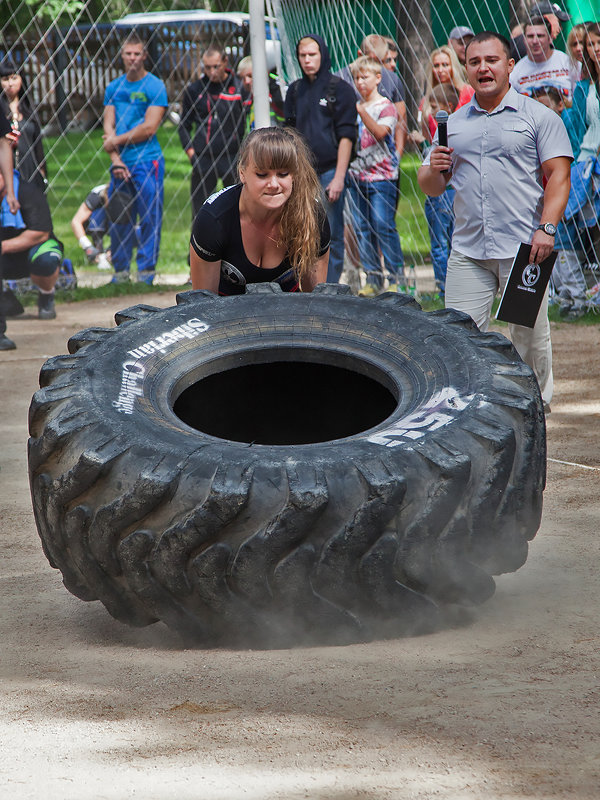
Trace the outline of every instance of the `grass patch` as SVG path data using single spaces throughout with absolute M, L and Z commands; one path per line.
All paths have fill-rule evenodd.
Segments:
M 591 325 L 600 323 L 600 308 L 596 311 L 588 311 L 582 316 L 575 320 L 567 320 L 560 316 L 558 305 L 551 305 L 549 308 L 549 313 L 548 315 L 551 322 L 562 323 L 568 325 L 578 324 L 587 325 Z
M 175 304 L 175 295 L 180 292 L 190 291 L 192 287 L 188 284 L 178 285 L 148 285 L 144 283 L 131 282 L 118 284 L 107 284 L 100 287 L 78 287 L 77 289 L 61 290 L 56 290 L 56 301 L 60 303 L 71 303 L 88 300 L 123 297 L 135 295 L 150 295 L 168 292 L 173 294 L 173 304 Z M 28 292 L 19 295 L 19 299 L 25 307 L 37 305 L 38 292 Z
M 92 188 L 109 181 L 109 159 L 102 147 L 102 131 L 98 129 L 87 133 L 72 132 L 59 137 L 46 137 L 45 142 L 48 154 L 48 169 L 52 184 L 48 194 L 55 232 L 65 245 L 65 255 L 72 260 L 77 272 L 97 272 L 96 268 L 88 265 L 84 254 L 76 241 L 70 226 L 71 219 Z M 158 132 L 166 163 L 164 213 L 161 237 L 161 247 L 157 270 L 163 273 L 186 273 L 188 269 L 187 261 L 191 224 L 190 190 L 189 186 L 190 170 L 189 160 L 182 149 L 174 126 L 170 123 L 165 123 Z
M 119 284 L 109 284 L 99 287 L 79 287 L 75 290 L 57 291 L 57 298 L 58 302 L 76 302 L 85 300 L 120 297 L 135 295 L 156 294 L 168 292 L 172 293 L 174 298 L 177 293 L 191 290 L 190 284 L 174 285 L 150 285 L 132 282 Z
M 396 218 L 396 225 L 399 232 L 406 264 L 422 265 L 430 258 L 430 242 L 428 228 L 424 210 L 425 196 L 420 189 L 417 182 L 417 172 L 422 160 L 417 154 L 404 154 L 401 161 L 401 193 Z

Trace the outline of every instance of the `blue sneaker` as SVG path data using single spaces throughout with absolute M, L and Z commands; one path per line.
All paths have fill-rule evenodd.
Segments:
M 77 279 L 71 259 L 68 258 L 64 258 L 61 265 L 55 288 L 65 290 L 77 289 Z
M 148 285 L 152 285 L 154 280 L 155 274 L 154 270 L 148 270 L 146 271 L 138 271 L 136 274 L 136 282 L 140 283 L 144 283 Z
M 121 270 L 123 271 L 116 272 L 110 282 L 111 284 L 115 284 L 128 283 L 130 279 L 130 274 L 128 270 Z

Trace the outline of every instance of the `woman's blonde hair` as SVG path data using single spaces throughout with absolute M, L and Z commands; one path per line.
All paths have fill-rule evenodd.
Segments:
M 246 137 L 241 146 L 238 159 L 238 170 L 247 168 L 251 162 L 260 170 L 284 170 L 290 172 L 293 179 L 291 195 L 284 206 L 279 223 L 279 242 L 286 250 L 288 258 L 300 281 L 312 270 L 319 257 L 321 227 L 326 214 L 321 186 L 312 162 L 311 154 L 302 136 L 292 128 L 272 128 L 255 129 Z
M 451 68 L 451 82 L 459 92 L 467 82 L 465 70 L 460 63 L 454 49 L 448 45 L 443 45 L 431 51 L 426 68 L 427 89 L 426 94 L 439 82 L 434 78 L 433 61 L 437 55 L 444 54 L 449 57 Z
M 573 61 L 575 59 L 572 51 L 576 38 L 580 38 L 585 45 L 586 24 L 581 23 L 573 26 L 570 31 L 567 38 L 567 45 L 568 53 Z
M 431 51 L 426 67 L 426 86 L 422 111 L 423 119 L 427 119 L 431 113 L 429 98 L 434 87 L 439 85 L 434 73 L 433 66 L 433 61 L 437 55 L 444 54 L 449 57 L 451 68 L 451 82 L 459 93 L 467 83 L 465 70 L 460 63 L 454 49 L 448 45 L 443 45 Z

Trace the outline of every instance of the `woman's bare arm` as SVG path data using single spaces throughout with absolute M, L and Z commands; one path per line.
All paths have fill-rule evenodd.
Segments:
M 190 270 L 193 290 L 199 290 L 203 289 L 218 293 L 221 265 L 221 261 L 210 262 L 200 258 L 192 247 L 190 247 Z
M 326 282 L 329 258 L 329 249 L 325 254 L 319 258 L 313 268 L 301 281 L 301 290 L 304 292 L 312 292 L 316 285 Z

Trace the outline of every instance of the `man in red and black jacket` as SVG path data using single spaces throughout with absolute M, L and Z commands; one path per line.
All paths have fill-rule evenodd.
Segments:
M 194 219 L 204 201 L 214 192 L 218 178 L 222 178 L 225 188 L 237 182 L 236 163 L 239 147 L 245 132 L 245 118 L 240 81 L 229 68 L 226 53 L 221 49 L 211 46 L 202 55 L 203 76 L 185 88 L 182 101 L 182 113 L 178 131 L 182 145 L 192 164 L 191 188 L 192 208 Z

